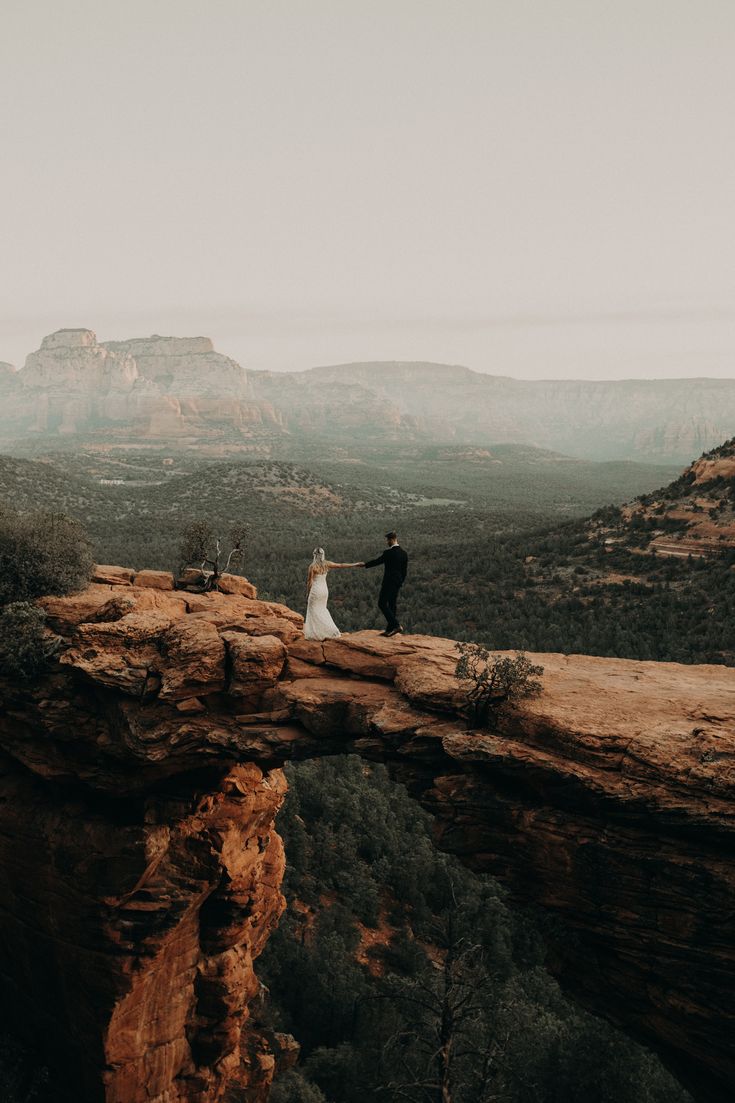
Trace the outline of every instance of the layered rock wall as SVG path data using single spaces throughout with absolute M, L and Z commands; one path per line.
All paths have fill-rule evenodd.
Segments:
M 208 337 L 153 337 L 99 343 L 91 329 L 63 329 L 43 339 L 40 349 L 30 354 L 23 369 L 12 375 L 0 372 L 3 403 L 0 413 L 0 439 L 14 440 L 27 434 L 92 436 L 109 444 L 143 440 L 189 445 L 226 443 L 267 449 L 290 433 L 299 441 L 323 441 L 347 447 L 361 440 L 373 446 L 414 441 L 432 450 L 437 444 L 483 445 L 524 444 L 595 460 L 622 459 L 685 463 L 735 434 L 735 381 L 728 379 L 585 381 L 555 380 L 528 381 L 488 375 L 457 366 L 418 362 L 344 364 L 298 372 L 247 372 L 235 361 L 215 351 Z M 555 462 L 556 457 L 539 457 L 538 462 Z
M 272 825 L 286 787 L 280 771 L 263 772 L 253 764 L 233 766 L 193 788 L 134 800 L 109 796 L 103 804 L 82 790 L 41 782 L 8 758 L 0 767 L 0 861 L 3 889 L 0 923 L 3 948 L 0 967 L 5 1004 L 37 1043 L 51 1042 L 51 1057 L 64 1068 L 75 1098 L 106 1103 L 204 1103 L 242 1086 L 253 1099 L 265 1099 L 276 1059 L 275 1042 L 251 1023 L 249 1009 L 260 989 L 252 964 L 284 907 L 279 888 L 284 863 L 281 843 Z
M 249 435 L 253 430 L 282 432 L 278 416 L 270 405 L 251 399 L 247 373 L 237 362 L 214 351 L 210 339 L 156 337 L 100 344 L 91 329 L 63 329 L 44 338 L 40 348 L 28 356 L 22 371 L 0 377 L 0 385 L 7 391 L 0 416 L 0 430 L 13 437 L 25 433 L 54 436 L 94 434 L 102 429 L 120 431 L 124 437 L 155 439 L 217 437 L 224 433 Z
M 367 632 L 320 644 L 303 640 L 298 613 L 255 598 L 242 580 L 231 594 L 176 593 L 161 573 L 103 568 L 84 594 L 44 601 L 50 626 L 64 641 L 58 664 L 41 683 L 26 688 L 2 684 L 0 814 L 2 977 L 27 1022 L 36 1023 L 78 1062 L 88 1097 L 111 1103 L 214 1103 L 221 1099 L 265 1100 L 280 1046 L 257 1025 L 254 961 L 279 913 L 282 855 L 273 820 L 284 790 L 279 766 L 289 759 L 349 751 L 383 762 L 436 817 L 438 843 L 473 867 L 499 875 L 518 898 L 548 908 L 565 925 L 554 965 L 573 994 L 658 1050 L 703 1101 L 724 1101 L 735 1081 L 733 951 L 735 888 L 732 853 L 735 770 L 735 671 L 557 655 L 536 656 L 545 668 L 544 691 L 490 731 L 467 731 L 458 714 L 462 701 L 453 642 L 417 636 L 387 640 Z

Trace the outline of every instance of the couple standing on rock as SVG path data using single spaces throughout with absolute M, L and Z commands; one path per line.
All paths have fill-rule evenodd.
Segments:
M 330 569 L 370 568 L 384 564 L 384 574 L 378 601 L 378 606 L 388 622 L 383 636 L 391 637 L 404 631 L 397 617 L 397 601 L 400 589 L 406 577 L 408 561 L 407 553 L 399 546 L 397 534 L 393 531 L 386 534 L 387 547 L 381 555 L 370 561 L 357 563 L 337 563 L 326 560 L 325 553 L 321 547 L 315 548 L 307 579 L 307 613 L 304 626 L 305 639 L 322 640 L 340 637 L 340 633 L 328 609 L 328 589 L 326 576 Z

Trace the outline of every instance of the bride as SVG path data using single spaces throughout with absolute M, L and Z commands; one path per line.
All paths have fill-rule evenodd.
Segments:
M 309 566 L 307 580 L 307 612 L 304 627 L 304 638 L 312 640 L 322 640 L 340 637 L 340 633 L 327 608 L 328 597 L 327 574 L 330 569 L 342 569 L 362 567 L 363 563 L 337 563 L 326 560 L 324 551 L 320 546 L 314 549 L 312 562 Z

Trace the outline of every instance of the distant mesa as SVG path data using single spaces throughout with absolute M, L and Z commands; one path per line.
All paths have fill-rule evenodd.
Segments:
M 253 403 L 248 396 L 248 376 L 244 369 L 232 359 L 214 351 L 210 338 L 153 337 L 100 343 L 92 329 L 68 327 L 44 337 L 40 348 L 28 356 L 22 371 L 0 371 L 4 400 L 0 418 L 0 443 L 34 434 L 41 437 L 102 436 L 113 442 L 146 439 L 174 440 L 184 438 L 203 439 L 250 434 L 253 425 L 281 433 L 278 417 L 268 404 Z
M 273 452 L 284 442 L 353 447 L 361 442 L 374 446 L 412 443 L 482 449 L 503 444 L 526 445 L 583 459 L 686 463 L 735 434 L 735 379 L 624 380 L 620 381 L 531 381 L 481 373 L 460 366 L 423 362 L 350 363 L 300 372 L 251 371 L 214 349 L 210 337 L 160 336 L 101 342 L 90 328 L 64 328 L 47 336 L 16 373 L 9 364 L 0 366 L 0 448 L 30 438 L 85 437 L 123 446 L 141 440 L 163 444 L 238 446 Z
M 215 352 L 210 338 L 204 337 L 173 337 L 153 335 L 149 338 L 135 338 L 124 341 L 110 341 L 105 343 L 105 347 L 112 350 L 123 350 L 138 357 L 197 355 Z
M 215 351 L 211 340 L 205 337 L 182 338 L 156 336 L 117 342 L 106 342 L 104 346 L 109 352 L 134 359 L 141 377 L 156 384 L 168 394 L 206 395 L 222 400 L 243 399 L 248 393 L 248 377 L 244 369 L 235 361 Z
M 41 346 L 41 350 L 61 348 L 76 348 L 93 346 L 97 344 L 97 338 L 93 331 L 86 329 L 67 328 L 59 330 L 43 338 Z

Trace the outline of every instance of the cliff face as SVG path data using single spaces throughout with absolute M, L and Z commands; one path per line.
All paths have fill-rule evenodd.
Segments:
M 247 1088 L 245 1099 L 265 1099 L 279 1045 L 252 1024 L 248 1010 L 260 990 L 252 965 L 285 904 L 278 888 L 284 867 L 282 846 L 272 824 L 286 788 L 280 771 L 264 772 L 251 763 L 210 774 L 206 786 L 150 795 L 136 802 L 115 796 L 104 803 L 68 785 L 48 785 L 4 758 L 0 771 L 0 862 L 3 882 L 2 933 L 5 950 L 1 966 L 5 1005 L 41 1039 L 50 1039 L 80 1099 L 120 1103 L 154 1100 L 193 1103 L 221 1099 L 226 1089 Z
M 298 442 L 332 446 L 385 445 L 392 443 L 495 445 L 502 443 L 531 445 L 593 460 L 625 459 L 685 463 L 735 433 L 735 381 L 727 379 L 584 381 L 528 381 L 476 372 L 463 367 L 426 363 L 357 363 L 299 372 L 246 372 L 236 361 L 215 351 L 209 338 L 152 337 L 99 343 L 91 329 L 64 329 L 46 337 L 19 372 L 0 371 L 0 440 L 32 434 L 47 437 L 82 435 L 110 444 L 144 440 L 202 445 L 222 442 L 267 448 L 286 435 Z
M 254 432 L 281 432 L 278 416 L 268 403 L 259 403 L 251 398 L 247 374 L 239 364 L 214 350 L 209 338 L 180 338 L 156 337 L 100 344 L 91 329 L 65 329 L 43 338 L 41 348 L 28 356 L 23 370 L 0 377 L 6 391 L 0 426 L 9 437 L 30 433 L 45 436 L 92 434 L 105 430 L 129 438 L 171 439 L 193 437 L 217 438 L 224 433 L 247 436 Z
M 360 400 L 365 412 L 360 424 L 363 433 L 372 432 L 372 439 L 424 439 L 432 444 L 452 442 L 476 444 L 523 443 L 596 460 L 631 459 L 684 463 L 732 435 L 735 430 L 735 385 L 732 380 L 705 379 L 590 381 L 560 380 L 527 381 L 475 372 L 460 366 L 413 362 L 339 364 L 299 373 L 252 373 L 253 392 L 277 405 L 289 423 L 298 417 L 303 425 L 318 423 L 326 406 L 330 412 L 330 438 L 353 432 L 355 392 L 362 392 Z M 382 418 L 372 416 L 379 409 L 385 410 Z
M 3 978 L 24 1020 L 42 1027 L 82 1072 L 87 1098 L 117 1103 L 211 1103 L 224 1098 L 262 1101 L 285 1040 L 267 1037 L 257 1023 L 257 982 L 252 965 L 281 909 L 282 850 L 272 823 L 284 789 L 279 767 L 286 759 L 350 751 L 385 762 L 436 817 L 438 845 L 501 877 L 517 897 L 551 909 L 569 932 L 557 949 L 556 969 L 574 994 L 658 1050 L 702 1100 L 725 1100 L 734 1080 L 732 955 L 735 890 L 732 851 L 735 762 L 735 672 L 721 667 L 695 667 L 554 655 L 536 656 L 545 668 L 543 696 L 508 714 L 497 731 L 467 732 L 456 712 L 461 702 L 453 642 L 417 636 L 389 640 L 364 632 L 320 645 L 302 640 L 300 616 L 281 606 L 257 600 L 243 579 L 225 582 L 230 594 L 173 593 L 167 575 L 105 568 L 84 594 L 44 602 L 51 626 L 66 640 L 58 665 L 43 682 L 27 689 L 1 685 L 0 743 L 5 755 L 0 785 L 0 926 Z

